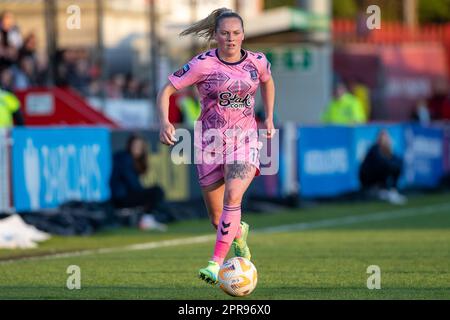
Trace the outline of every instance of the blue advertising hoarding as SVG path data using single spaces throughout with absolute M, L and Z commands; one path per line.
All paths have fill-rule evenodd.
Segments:
M 13 164 L 13 193 L 14 205 L 17 211 L 29 211 L 47 208 L 53 208 L 64 202 L 73 200 L 92 201 L 103 201 L 109 199 L 110 195 L 108 183 L 111 169 L 111 159 L 109 130 L 105 128 L 53 128 L 49 129 L 39 128 L 14 128 L 12 132 L 13 144 L 12 154 Z
M 352 128 L 335 126 L 328 127 L 300 127 L 298 133 L 299 138 L 297 144 L 300 192 L 302 196 L 308 197 L 315 196 L 333 196 L 353 190 L 355 187 L 352 172 Z
M 439 184 L 444 172 L 445 163 L 444 162 L 444 131 L 442 128 L 422 127 L 418 125 L 410 125 L 405 128 L 406 149 L 405 152 L 405 168 L 404 173 L 407 184 L 417 187 L 423 187 L 430 188 L 435 187 Z
M 445 166 L 444 147 L 444 130 L 440 128 L 423 127 L 415 124 L 400 124 L 396 125 L 386 124 L 369 125 L 350 127 L 327 126 L 323 127 L 301 127 L 297 129 L 300 137 L 297 144 L 300 192 L 303 197 L 330 197 L 350 192 L 358 191 L 360 187 L 359 176 L 359 168 L 368 150 L 375 142 L 379 133 L 382 129 L 386 129 L 391 138 L 394 153 L 403 159 L 403 171 L 399 181 L 399 188 L 420 187 L 437 187 L 444 173 Z

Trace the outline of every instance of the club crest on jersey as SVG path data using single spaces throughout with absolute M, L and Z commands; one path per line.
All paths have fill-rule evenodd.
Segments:
M 258 77 L 257 71 L 255 70 L 251 70 L 249 71 L 250 73 L 251 79 L 254 81 L 256 81 Z
M 179 77 L 181 77 L 190 70 L 190 68 L 188 64 L 185 65 L 180 69 L 174 73 L 174 76 Z
M 238 109 L 246 108 L 251 106 L 251 96 L 252 95 L 248 94 L 243 98 L 236 94 L 227 91 L 219 94 L 219 102 L 220 106 L 229 108 Z

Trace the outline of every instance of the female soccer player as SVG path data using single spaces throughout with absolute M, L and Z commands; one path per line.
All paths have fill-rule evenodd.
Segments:
M 217 231 L 217 236 L 213 255 L 207 266 L 199 270 L 199 277 L 208 283 L 216 284 L 219 270 L 233 242 L 234 255 L 250 259 L 251 255 L 246 241 L 249 229 L 249 225 L 241 221 L 241 202 L 244 194 L 255 176 L 259 174 L 259 146 L 256 132 L 257 128 L 254 109 L 256 92 L 260 84 L 266 117 L 265 124 L 267 138 L 271 138 L 275 133 L 273 122 L 273 116 L 275 89 L 270 69 L 270 64 L 264 54 L 241 49 L 244 38 L 244 30 L 243 19 L 236 13 L 224 7 L 214 11 L 207 17 L 184 30 L 181 35 L 194 34 L 217 42 L 217 49 L 208 50 L 193 58 L 182 68 L 168 77 L 169 81 L 159 93 L 157 102 L 160 122 L 160 141 L 167 145 L 173 145 L 175 140 L 175 129 L 168 119 L 169 97 L 178 90 L 196 84 L 201 98 L 202 111 L 197 124 L 202 132 L 212 129 L 219 133 L 219 147 L 223 147 L 220 152 L 208 151 L 212 140 L 211 136 L 203 133 L 198 146 L 206 158 L 214 158 L 197 165 L 200 186 L 211 222 Z M 236 138 L 241 140 L 236 143 Z

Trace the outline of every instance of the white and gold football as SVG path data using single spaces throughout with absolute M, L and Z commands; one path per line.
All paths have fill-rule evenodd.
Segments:
M 224 292 L 232 296 L 245 296 L 250 294 L 255 288 L 257 284 L 257 271 L 252 262 L 247 259 L 240 257 L 233 257 L 225 262 L 221 267 L 219 272 L 218 279 L 220 287 Z

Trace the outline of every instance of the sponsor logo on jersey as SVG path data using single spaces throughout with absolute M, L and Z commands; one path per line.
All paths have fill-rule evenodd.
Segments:
M 180 69 L 174 73 L 174 76 L 178 77 L 182 77 L 185 74 L 190 70 L 190 68 L 188 64 L 185 65 Z
M 251 106 L 251 96 L 252 95 L 248 94 L 243 98 L 236 94 L 230 93 L 232 92 L 224 91 L 226 92 L 221 92 L 219 95 L 219 102 L 220 106 L 228 108 L 238 109 L 242 109 Z

